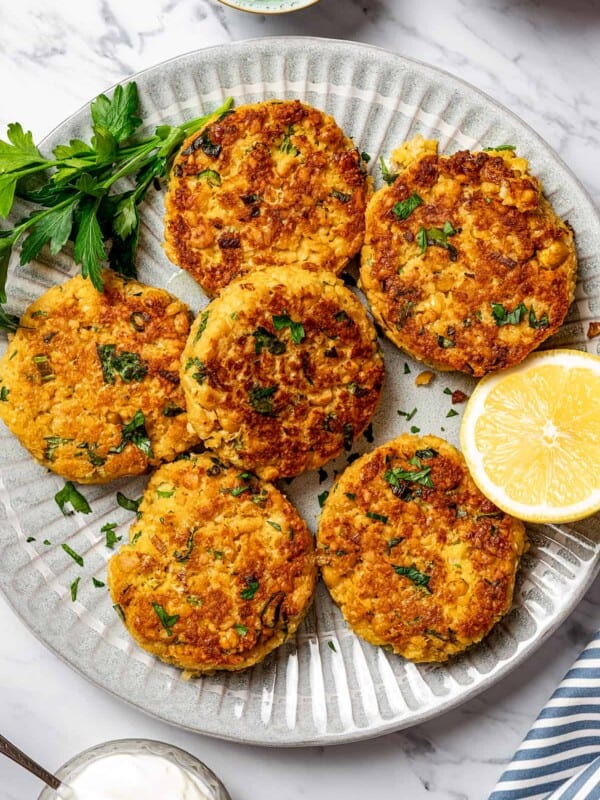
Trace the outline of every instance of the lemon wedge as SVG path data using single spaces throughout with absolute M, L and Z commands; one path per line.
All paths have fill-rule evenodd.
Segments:
M 465 409 L 460 434 L 461 446 L 473 479 L 483 493 L 501 509 L 522 520 L 534 522 L 569 522 L 589 516 L 600 509 L 600 358 L 581 351 L 563 349 L 537 352 L 517 366 L 485 377 L 478 384 Z

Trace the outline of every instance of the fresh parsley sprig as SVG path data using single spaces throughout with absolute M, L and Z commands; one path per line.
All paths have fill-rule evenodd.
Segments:
M 132 82 L 115 88 L 111 98 L 101 93 L 91 104 L 92 135 L 90 144 L 77 139 L 55 147 L 51 158 L 46 158 L 35 145 L 31 132 L 25 132 L 19 123 L 11 123 L 7 130 L 7 141 L 0 140 L 0 217 L 7 218 L 17 197 L 34 204 L 31 213 L 11 228 L 0 231 L 0 303 L 6 303 L 6 278 L 12 250 L 26 233 L 20 253 L 21 265 L 33 260 L 47 243 L 55 256 L 70 239 L 74 245 L 74 257 L 83 273 L 98 290 L 102 290 L 101 265 L 107 258 L 110 266 L 123 274 L 135 276 L 135 259 L 140 223 L 138 208 L 152 183 L 166 175 L 172 158 L 184 139 L 227 111 L 232 106 L 232 97 L 210 114 L 186 122 L 178 126 L 160 125 L 148 138 L 136 139 L 134 135 L 141 124 L 137 85 Z M 127 177 L 133 178 L 135 187 L 115 192 L 115 184 Z M 112 243 L 107 253 L 106 241 Z

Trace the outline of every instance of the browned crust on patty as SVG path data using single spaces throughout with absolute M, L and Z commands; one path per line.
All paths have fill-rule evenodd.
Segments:
M 352 441 L 365 429 L 377 405 L 383 384 L 384 366 L 374 327 L 358 298 L 328 271 L 283 266 L 256 271 L 230 284 L 195 322 L 182 359 L 182 385 L 185 393 L 190 422 L 207 446 L 223 458 L 253 471 L 270 480 L 316 468 L 352 446 Z M 295 340 L 291 324 L 301 327 Z M 278 320 L 289 321 L 277 328 Z
M 108 568 L 109 589 L 131 635 L 142 647 L 167 662 L 194 673 L 242 669 L 257 663 L 294 633 L 311 604 L 316 580 L 313 539 L 306 525 L 286 498 L 271 484 L 260 482 L 256 477 L 223 464 L 216 457 L 205 454 L 163 466 L 151 478 L 139 509 L 140 515 L 130 528 L 130 542 L 111 558 Z
M 103 270 L 104 292 L 99 292 L 81 275 L 48 290 L 28 308 L 0 363 L 0 382 L 6 389 L 6 399 L 0 403 L 0 417 L 38 462 L 64 477 L 84 483 L 104 483 L 121 476 L 136 475 L 198 444 L 198 437 L 188 429 L 184 398 L 179 379 L 180 357 L 190 329 L 190 313 L 186 305 L 163 290 L 126 279 L 109 270 Z M 141 424 L 124 439 L 124 428 L 137 417 Z
M 367 191 L 366 177 L 358 150 L 330 116 L 296 100 L 292 101 L 268 101 L 242 106 L 216 120 L 186 140 L 173 165 L 166 198 L 165 251 L 172 262 L 188 270 L 210 296 L 214 296 L 236 276 L 259 266 L 307 262 L 339 273 L 362 245 Z
M 483 496 L 472 481 L 461 453 L 449 444 L 435 436 L 418 437 L 405 434 L 360 458 L 343 472 L 325 503 L 318 529 L 318 558 L 326 585 L 353 630 L 372 644 L 385 646 L 413 661 L 443 661 L 481 639 L 510 608 L 519 558 L 526 546 L 524 524 L 504 513 Z M 423 476 L 420 481 L 403 479 L 397 470 Z
M 412 356 L 442 370 L 458 370 L 477 376 L 516 364 L 561 326 L 573 298 L 576 274 L 576 259 L 573 234 L 568 225 L 558 218 L 542 194 L 540 182 L 527 172 L 527 162 L 510 152 L 460 152 L 445 157 L 430 152 L 417 158 L 404 169 L 394 183 L 373 195 L 367 210 L 367 230 L 362 256 L 361 281 L 374 314 L 389 338 Z M 416 192 L 423 202 L 405 220 L 399 219 L 393 208 Z M 446 238 L 450 249 L 434 245 L 423 232 L 434 228 L 441 232 L 448 223 L 455 232 Z M 494 304 L 501 316 L 500 305 L 508 315 L 520 307 L 518 322 L 499 325 L 493 315 Z M 424 236 L 430 243 L 422 254 Z

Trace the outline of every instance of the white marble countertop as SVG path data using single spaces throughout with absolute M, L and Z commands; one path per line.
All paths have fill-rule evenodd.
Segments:
M 62 120 L 105 88 L 141 69 L 195 48 L 244 38 L 292 34 L 351 39 L 377 45 L 434 64 L 480 87 L 529 123 L 558 151 L 600 206 L 600 5 L 594 0 L 425 0 L 414 3 L 392 0 L 326 0 L 305 11 L 281 17 L 252 16 L 223 7 L 215 0 L 144 0 L 144 4 L 99 0 L 6 0 L 0 4 L 0 137 L 9 122 L 19 120 L 39 140 Z M 397 734 L 354 745 L 296 750 L 262 749 L 223 742 L 184 732 L 148 717 L 85 681 L 33 638 L 2 599 L 0 605 L 0 731 L 52 769 L 85 747 L 111 738 L 140 737 L 163 739 L 197 754 L 223 778 L 235 800 L 328 798 L 334 793 L 349 800 L 365 797 L 460 798 L 485 798 L 542 705 L 600 621 L 600 586 L 597 582 L 572 616 L 522 667 L 484 694 L 434 721 Z M 5 759 L 0 762 L 0 800 L 24 800 L 38 796 L 39 783 Z

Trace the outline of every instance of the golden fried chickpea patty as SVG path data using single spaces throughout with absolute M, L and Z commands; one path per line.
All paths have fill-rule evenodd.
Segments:
M 203 454 L 162 466 L 152 475 L 139 508 L 139 516 L 130 528 L 130 541 L 109 560 L 108 579 L 111 595 L 128 630 L 139 645 L 163 660 L 194 673 L 242 669 L 257 663 L 295 632 L 312 602 L 316 579 L 313 537 L 292 505 L 272 484 L 260 482 L 254 475 L 225 465 L 215 457 Z
M 446 441 L 433 436 L 416 437 L 406 433 L 353 462 L 338 479 L 322 510 L 318 532 L 318 558 L 326 585 L 352 629 L 371 644 L 385 646 L 413 661 L 443 661 L 482 639 L 511 606 L 517 565 L 526 545 L 524 524 L 499 510 L 480 493 L 469 474 L 462 455 Z
M 216 294 L 236 276 L 259 266 L 307 262 L 339 273 L 362 246 L 367 192 L 366 176 L 358 150 L 330 116 L 298 101 L 272 101 L 241 106 L 225 114 L 186 140 L 173 165 L 166 196 L 165 251 L 171 261 L 189 271 L 211 297 Z
M 90 281 L 78 276 L 50 289 L 27 308 L 0 364 L 0 417 L 37 461 L 58 474 L 83 483 L 105 483 L 117 477 L 140 474 L 164 460 L 170 460 L 199 442 L 197 436 L 189 431 L 179 376 L 180 357 L 191 326 L 188 307 L 166 292 L 122 277 L 108 269 L 103 272 L 104 292 L 98 292 Z
M 555 213 L 543 195 L 540 182 L 528 173 L 528 161 L 515 155 L 513 148 L 484 152 L 461 151 L 449 156 L 437 155 L 437 142 L 416 138 L 394 151 L 393 158 L 400 171 L 394 182 L 375 193 L 368 205 L 365 241 L 361 259 L 361 282 L 374 314 L 389 338 L 409 354 L 441 370 L 458 370 L 477 376 L 516 364 L 561 326 L 573 298 L 576 275 L 576 256 L 572 231 Z
M 267 480 L 294 475 L 317 468 L 349 447 L 367 425 L 377 405 L 384 379 L 384 367 L 374 328 L 364 308 L 355 295 L 329 271 L 294 266 L 260 269 L 230 283 L 195 321 L 182 358 L 182 381 L 190 422 L 207 447 L 234 464 L 253 470 Z

